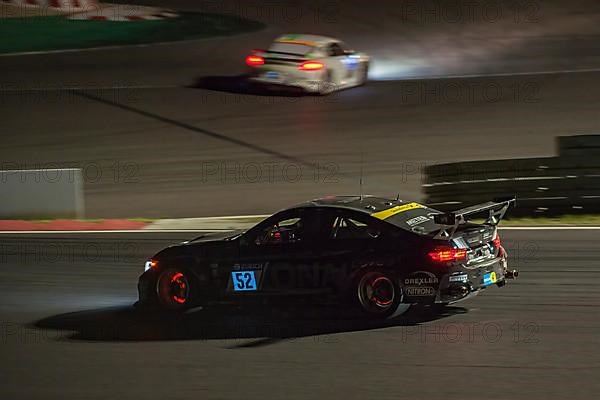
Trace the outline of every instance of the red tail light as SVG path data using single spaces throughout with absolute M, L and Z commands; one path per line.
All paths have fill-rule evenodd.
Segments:
M 456 249 L 446 246 L 441 247 L 437 247 L 432 251 L 428 253 L 430 259 L 435 262 L 442 262 L 459 261 L 465 259 L 467 254 L 467 249 Z
M 492 242 L 494 247 L 497 249 L 498 249 L 498 256 L 502 256 L 504 253 L 504 251 L 501 245 L 501 241 L 500 237 L 498 233 L 496 233 L 496 235 L 493 240 Z
M 255 55 L 251 55 L 247 57 L 246 58 L 246 64 L 249 66 L 254 67 L 264 65 L 265 61 L 263 57 Z
M 299 67 L 300 70 L 307 71 L 314 71 L 323 69 L 325 67 L 323 63 L 316 61 L 307 61 L 302 63 Z
M 501 244 L 501 240 L 499 235 L 497 233 L 496 236 L 493 240 L 493 244 L 496 248 L 500 248 Z

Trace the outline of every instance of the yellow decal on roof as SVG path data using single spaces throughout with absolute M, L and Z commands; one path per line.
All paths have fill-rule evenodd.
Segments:
M 424 208 L 424 206 L 415 202 L 397 206 L 381 211 L 371 214 L 372 216 L 379 219 L 384 220 L 396 214 L 415 209 L 420 208 Z
M 276 42 L 281 43 L 294 44 L 307 46 L 312 47 L 317 47 L 317 44 L 313 42 L 304 41 L 294 40 L 287 40 L 283 39 L 285 40 L 279 40 Z

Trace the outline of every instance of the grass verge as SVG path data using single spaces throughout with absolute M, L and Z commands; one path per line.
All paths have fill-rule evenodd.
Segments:
M 196 13 L 181 13 L 180 17 L 161 20 L 148 20 L 125 22 L 84 20 L 85 21 L 69 20 L 61 16 L 40 16 L 25 18 L 8 18 L 0 19 L 0 54 L 87 48 L 120 45 L 128 45 L 175 41 L 231 35 L 259 30 L 265 27 L 259 22 L 227 15 Z

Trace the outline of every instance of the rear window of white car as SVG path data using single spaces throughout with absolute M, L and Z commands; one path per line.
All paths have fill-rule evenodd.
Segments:
M 276 42 L 271 45 L 268 51 L 272 52 L 276 52 L 287 53 L 298 55 L 304 55 L 314 50 L 314 47 L 306 45 L 301 44 L 289 43 L 284 43 Z

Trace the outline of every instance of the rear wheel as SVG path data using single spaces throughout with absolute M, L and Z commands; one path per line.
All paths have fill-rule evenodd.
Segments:
M 334 77 L 332 71 L 328 70 L 326 70 L 321 84 L 319 88 L 319 95 L 325 96 L 333 92 L 335 88 Z
M 195 291 L 193 278 L 187 270 L 176 268 L 170 268 L 161 272 L 158 278 L 156 288 L 157 296 L 160 304 L 166 309 L 172 311 L 183 311 L 193 306 L 193 300 L 195 296 Z
M 370 270 L 363 273 L 359 278 L 356 287 L 356 294 L 359 306 L 365 315 L 372 318 L 384 319 L 397 316 L 407 311 L 410 305 L 402 303 L 402 292 L 395 279 L 384 271 L 374 270 Z

